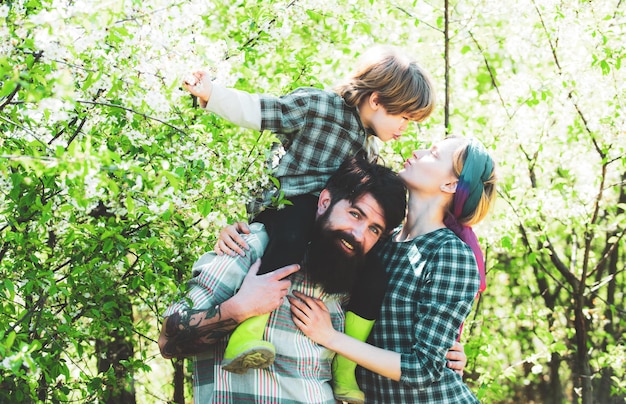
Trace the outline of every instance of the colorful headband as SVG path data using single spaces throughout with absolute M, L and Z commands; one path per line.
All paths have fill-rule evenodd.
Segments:
M 479 141 L 474 138 L 469 138 L 466 150 L 466 157 L 462 171 L 459 177 L 455 195 L 453 201 L 453 213 L 456 219 L 465 218 L 475 211 L 482 196 L 484 187 L 484 182 L 488 181 L 492 174 L 493 170 L 493 162 L 491 157 L 483 145 Z
M 444 224 L 450 229 L 463 241 L 471 248 L 475 256 L 478 267 L 480 278 L 480 283 L 479 292 L 483 292 L 486 288 L 486 278 L 484 257 L 479 245 L 477 237 L 472 228 L 461 224 L 458 220 L 468 216 L 475 211 L 482 196 L 484 188 L 484 182 L 490 179 L 493 171 L 493 161 L 482 144 L 474 138 L 470 138 L 466 151 L 466 156 L 463 168 L 458 181 L 453 203 L 452 215 L 447 215 L 444 220 Z

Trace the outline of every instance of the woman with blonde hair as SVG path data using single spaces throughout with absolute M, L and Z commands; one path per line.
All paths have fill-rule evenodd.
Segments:
M 476 238 L 470 226 L 484 219 L 496 196 L 494 161 L 479 140 L 450 136 L 427 150 L 415 151 L 399 173 L 409 193 L 407 216 L 402 226 L 376 247 L 376 252 L 386 269 L 388 280 L 387 288 L 378 319 L 373 326 L 368 342 L 362 342 L 334 329 L 323 303 L 297 292 L 290 299 L 294 321 L 303 332 L 313 340 L 361 366 L 358 370 L 359 382 L 364 394 L 347 402 L 400 403 L 412 402 L 445 403 L 477 403 L 477 399 L 463 382 L 461 376 L 446 366 L 445 354 L 458 338 L 462 324 L 470 312 L 475 296 L 484 286 L 484 263 Z

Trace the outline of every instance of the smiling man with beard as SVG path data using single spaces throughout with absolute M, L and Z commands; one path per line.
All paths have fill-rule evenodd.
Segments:
M 268 239 L 262 224 L 253 223 L 245 240 L 249 248 L 244 256 L 217 255 L 213 252 L 206 253 L 194 264 L 193 275 L 186 297 L 170 306 L 166 312 L 159 343 L 162 355 L 167 358 L 194 356 L 194 403 L 278 402 L 283 403 L 336 403 L 331 385 L 331 363 L 334 355 L 302 334 L 292 321 L 289 302 L 283 297 L 295 290 L 325 301 L 336 329 L 343 329 L 348 294 L 356 280 L 368 275 L 371 260 L 366 256 L 378 240 L 398 225 L 404 216 L 406 205 L 406 190 L 399 178 L 390 169 L 358 159 L 350 159 L 331 177 L 318 199 L 315 230 L 301 263 L 302 271 L 295 264 L 257 277 L 258 265 Z M 243 375 L 225 371 L 221 365 L 229 332 L 246 319 L 266 313 L 270 317 L 263 338 L 275 347 L 275 359 L 269 367 L 257 369 L 254 363 L 241 365 L 252 368 Z M 259 361 L 265 362 L 261 352 Z
M 327 210 L 322 216 L 318 218 L 304 257 L 302 261 L 302 265 L 310 280 L 319 285 L 328 293 L 346 293 L 350 291 L 355 279 L 357 270 L 362 269 L 365 259 L 364 249 L 361 242 L 348 232 L 340 230 L 332 230 L 329 221 L 331 211 Z

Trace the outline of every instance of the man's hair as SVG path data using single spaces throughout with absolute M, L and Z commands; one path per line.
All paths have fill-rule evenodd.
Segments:
M 329 179 L 326 184 L 325 189 L 329 191 L 331 196 L 331 206 L 344 199 L 352 203 L 368 193 L 377 201 L 383 210 L 386 232 L 391 231 L 401 223 L 404 218 L 407 204 L 406 197 L 406 187 L 402 181 L 395 172 L 388 168 L 375 163 L 371 163 L 362 158 L 353 157 L 344 161 L 339 168 Z
M 389 114 L 396 115 L 405 114 L 412 120 L 419 122 L 423 121 L 433 112 L 436 102 L 434 85 L 427 72 L 414 61 L 408 59 L 397 49 L 387 46 L 377 46 L 366 52 L 361 58 L 361 62 L 354 73 L 343 83 L 337 86 L 335 90 L 345 101 L 349 106 L 358 107 L 365 98 L 370 96 L 374 92 L 378 93 L 378 102 L 386 109 Z

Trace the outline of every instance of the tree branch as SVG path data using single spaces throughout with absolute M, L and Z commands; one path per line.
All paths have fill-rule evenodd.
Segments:
M 509 112 L 506 106 L 505 102 L 499 89 L 499 87 L 496 81 L 494 73 L 485 54 L 483 49 L 474 36 L 472 32 L 468 30 L 468 34 L 474 43 L 477 47 L 483 59 L 486 68 L 490 76 L 491 80 L 492 87 L 495 89 L 502 106 L 509 120 L 511 120 L 512 116 Z
M 19 91 L 22 88 L 19 82 L 18 82 L 15 89 L 10 93 L 2 104 L 0 104 L 0 111 L 2 111 L 6 105 L 8 105 Z M 43 51 L 39 51 L 34 53 L 33 52 L 34 59 L 32 65 L 36 64 L 43 55 Z
M 83 100 L 78 100 L 79 103 L 100 106 L 104 106 L 108 107 L 121 109 L 132 113 L 140 116 L 144 118 L 149 120 L 153 120 L 167 126 L 184 135 L 186 135 L 186 132 L 171 124 L 167 122 L 157 118 L 153 117 L 141 112 L 136 111 L 130 108 L 122 106 L 123 105 L 114 104 L 106 102 L 102 102 Z

